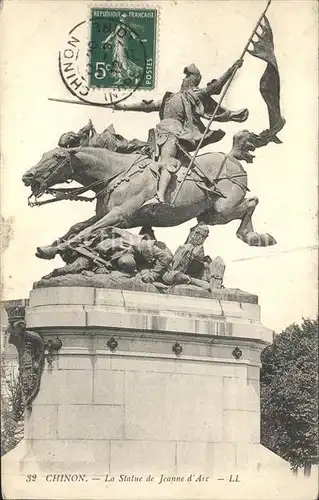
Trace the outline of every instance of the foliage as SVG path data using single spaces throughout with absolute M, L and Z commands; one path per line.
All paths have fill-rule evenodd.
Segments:
M 318 462 L 318 320 L 303 319 L 301 326 L 293 324 L 276 336 L 274 342 L 263 351 L 262 356 L 261 385 L 261 435 L 263 444 L 289 462 L 294 470 L 303 467 L 308 467 Z
M 24 407 L 22 389 L 19 376 L 15 377 L 3 364 L 1 370 L 1 456 L 13 449 L 23 437 L 23 429 Z

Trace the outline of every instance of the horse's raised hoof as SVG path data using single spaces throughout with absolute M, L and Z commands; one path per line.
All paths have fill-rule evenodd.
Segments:
M 46 247 L 37 247 L 36 256 L 37 257 L 43 259 L 50 260 L 54 258 L 56 256 L 58 252 L 58 247 L 48 246 Z
M 250 246 L 265 246 L 264 243 L 264 239 L 263 241 L 262 235 L 256 232 L 248 232 L 243 239 L 243 241 L 247 243 Z
M 240 238 L 242 239 L 250 246 L 255 246 L 264 247 L 273 245 L 277 243 L 275 239 L 269 234 L 268 233 L 264 233 L 260 234 L 256 232 L 250 232 L 246 234 L 244 238 Z
M 277 242 L 273 236 L 272 236 L 268 233 L 264 233 L 260 235 L 264 242 L 264 246 L 271 246 L 276 244 Z

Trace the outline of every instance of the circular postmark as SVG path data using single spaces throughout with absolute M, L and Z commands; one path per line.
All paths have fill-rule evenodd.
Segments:
M 128 12 L 118 9 L 114 16 L 102 17 L 95 17 L 93 12 L 90 20 L 80 22 L 70 30 L 64 47 L 59 53 L 59 72 L 62 80 L 69 92 L 83 102 L 102 106 L 115 104 L 129 97 L 138 89 L 151 89 L 154 78 L 155 65 L 152 57 L 149 56 L 148 40 L 152 37 L 144 33 L 145 29 L 142 23 L 130 18 Z

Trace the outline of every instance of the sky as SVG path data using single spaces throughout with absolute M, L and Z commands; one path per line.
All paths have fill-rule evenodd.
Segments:
M 213 257 L 221 255 L 226 263 L 225 286 L 244 290 L 259 295 L 263 325 L 278 331 L 293 322 L 300 322 L 302 317 L 315 317 L 317 312 L 317 79 L 317 2 L 305 0 L 274 0 L 267 15 L 274 33 L 275 47 L 281 79 L 281 108 L 287 123 L 279 135 L 284 144 L 272 144 L 257 151 L 254 163 L 246 166 L 251 195 L 260 198 L 253 219 L 256 231 L 272 233 L 278 244 L 267 248 L 250 247 L 235 237 L 239 220 L 224 226 L 211 227 L 205 246 L 205 252 Z M 2 11 L 1 48 L 1 209 L 3 217 L 12 218 L 13 236 L 2 257 L 3 300 L 27 297 L 34 281 L 62 264 L 59 258 L 49 262 L 38 259 L 34 255 L 37 246 L 48 244 L 66 232 L 71 225 L 92 216 L 95 208 L 92 204 L 68 201 L 36 208 L 27 207 L 29 191 L 21 181 L 23 173 L 38 162 L 43 153 L 55 147 L 62 132 L 80 129 L 91 118 L 99 133 L 113 122 L 117 132 L 129 138 L 145 139 L 149 129 L 158 123 L 158 114 L 130 113 L 51 102 L 47 98 L 73 99 L 61 81 L 58 71 L 58 51 L 65 46 L 68 32 L 74 25 L 88 18 L 87 2 L 42 0 L 23 2 L 5 0 Z M 138 91 L 130 98 L 130 102 L 162 97 L 166 90 L 178 91 L 183 75 L 183 68 L 193 62 L 201 69 L 204 83 L 222 74 L 239 56 L 265 4 L 262 0 L 171 1 L 157 1 L 160 11 L 157 50 L 157 80 L 155 91 Z M 266 64 L 248 54 L 223 103 L 231 109 L 249 108 L 250 116 L 244 126 L 237 123 L 221 124 L 226 133 L 225 139 L 205 150 L 229 152 L 234 133 L 243 128 L 258 133 L 269 125 L 266 106 L 259 93 L 259 81 Z M 175 228 L 155 228 L 156 236 L 174 250 L 186 240 L 189 229 L 197 222 L 193 220 Z

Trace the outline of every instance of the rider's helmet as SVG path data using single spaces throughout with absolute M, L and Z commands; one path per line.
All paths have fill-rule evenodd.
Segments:
M 183 87 L 184 86 L 193 87 L 193 88 L 198 86 L 201 80 L 201 74 L 199 70 L 194 63 L 192 63 L 184 68 L 184 74 L 186 75 L 183 81 L 182 86 Z

